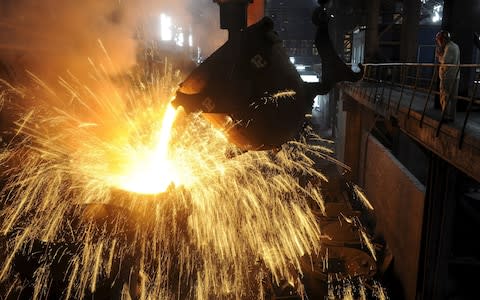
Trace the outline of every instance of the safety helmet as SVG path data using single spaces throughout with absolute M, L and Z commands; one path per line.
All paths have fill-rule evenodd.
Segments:
M 451 36 L 449 32 L 445 30 L 440 30 L 436 35 L 436 40 L 440 40 L 446 43 L 447 43 L 451 40 Z

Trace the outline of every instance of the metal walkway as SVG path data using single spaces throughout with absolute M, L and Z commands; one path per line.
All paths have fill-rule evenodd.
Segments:
M 464 101 L 468 104 L 465 111 L 457 112 L 456 121 L 449 123 L 445 122 L 445 118 L 440 109 L 436 109 L 434 104 L 436 95 L 439 95 L 438 86 L 438 64 L 366 64 L 365 69 L 365 75 L 362 81 L 355 83 L 344 83 L 340 86 L 343 92 L 382 116 L 398 120 L 399 127 L 410 136 L 457 167 L 477 180 L 480 180 L 480 168 L 479 163 L 473 163 L 480 161 L 480 65 L 460 65 L 461 72 L 472 72 L 476 77 L 469 85 L 469 96 L 456 96 L 458 101 Z M 455 64 L 450 67 L 457 67 Z

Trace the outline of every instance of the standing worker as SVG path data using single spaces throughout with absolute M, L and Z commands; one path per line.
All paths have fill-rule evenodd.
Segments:
M 444 121 L 448 122 L 452 122 L 455 120 L 457 96 L 458 95 L 460 72 L 459 74 L 460 52 L 458 45 L 451 40 L 450 32 L 443 30 L 436 34 L 436 56 L 440 64 L 439 70 L 440 86 L 440 102 L 442 110 L 444 114 Z

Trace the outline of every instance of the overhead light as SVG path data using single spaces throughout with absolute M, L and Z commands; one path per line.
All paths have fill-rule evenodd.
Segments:
M 182 47 L 183 47 L 184 43 L 184 35 L 182 31 L 180 31 L 177 36 L 175 41 L 177 46 Z
M 440 14 L 443 13 L 443 6 L 439 4 L 440 5 L 435 5 L 433 8 L 433 14 L 432 19 L 431 17 L 432 22 L 436 23 L 442 20 L 442 18 Z
M 160 17 L 160 34 L 161 40 L 166 41 L 168 41 L 172 40 L 173 35 L 172 32 L 172 22 L 171 17 L 167 15 L 162 13 Z
M 298 71 L 302 71 L 306 69 L 306 66 L 304 65 L 295 65 L 295 66 Z
M 312 83 L 319 82 L 319 79 L 317 75 L 301 75 L 301 79 L 305 82 Z

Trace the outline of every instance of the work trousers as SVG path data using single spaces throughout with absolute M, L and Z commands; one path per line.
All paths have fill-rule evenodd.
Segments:
M 445 118 L 454 120 L 456 115 L 456 106 L 457 100 L 456 98 L 458 94 L 459 84 L 459 78 L 440 78 L 440 102 L 442 110 L 445 112 Z

